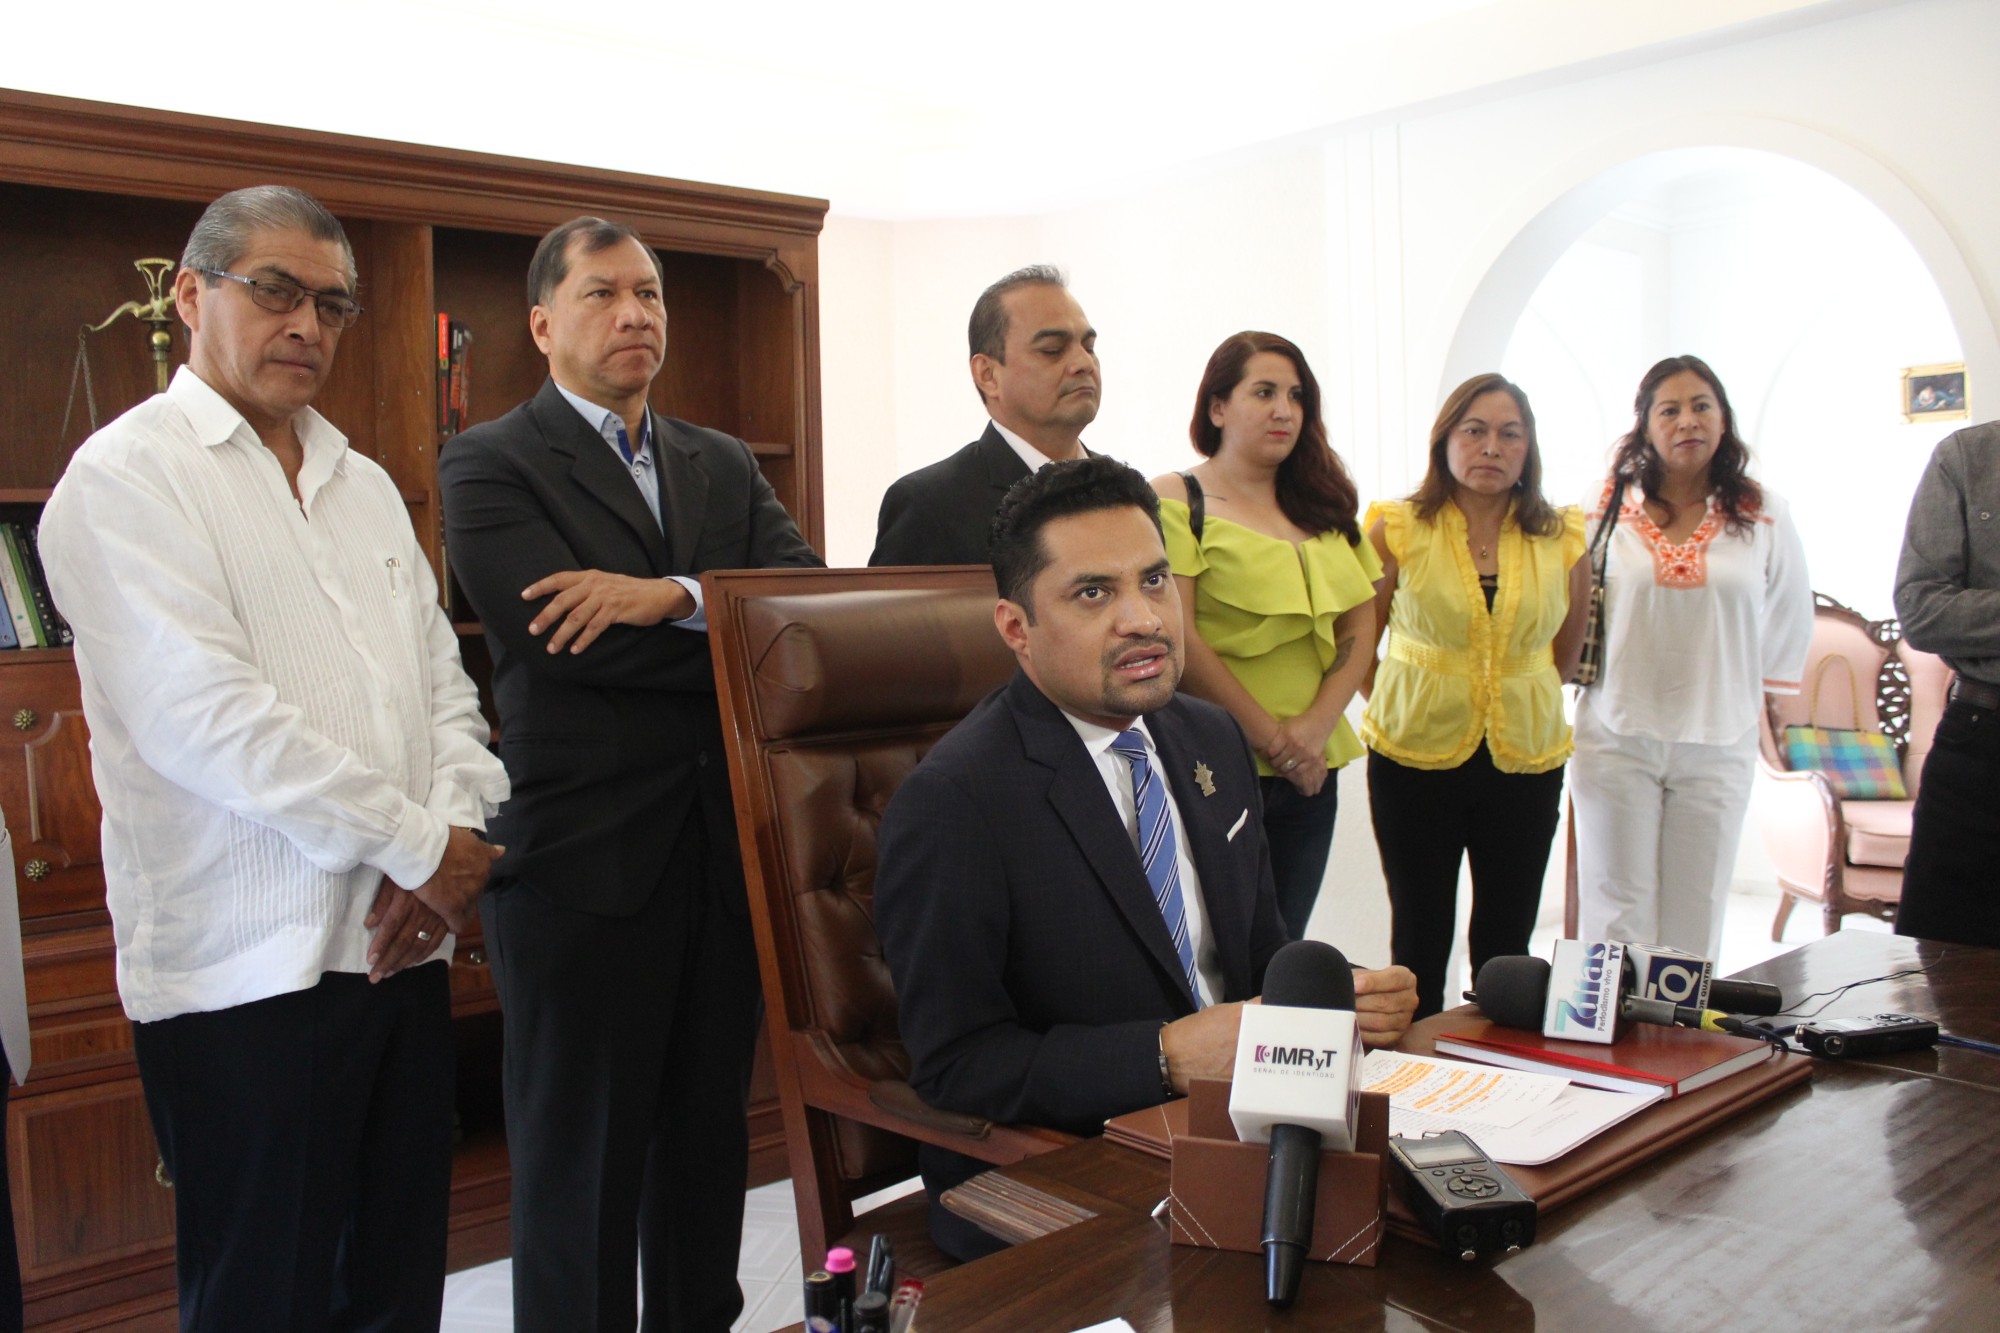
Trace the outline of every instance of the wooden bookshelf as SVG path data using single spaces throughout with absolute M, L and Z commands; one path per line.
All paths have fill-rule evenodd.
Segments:
M 396 480 L 433 566 L 444 563 L 436 462 L 435 317 L 442 310 L 474 329 L 469 423 L 497 417 L 537 391 L 546 369 L 526 330 L 525 270 L 537 237 L 567 218 L 589 212 L 632 224 L 658 252 L 667 283 L 668 361 L 652 392 L 657 410 L 743 437 L 809 541 L 823 545 L 816 247 L 825 203 L 782 195 L 0 90 L 0 286 L 11 298 L 0 332 L 0 506 L 41 504 L 90 426 L 80 393 L 67 433 L 61 430 L 79 327 L 146 293 L 132 260 L 177 255 L 205 202 L 241 185 L 278 182 L 307 190 L 341 217 L 355 249 L 366 316 L 346 334 L 317 407 Z M 15 838 L 34 1051 L 32 1077 L 8 1100 L 8 1159 L 31 1328 L 173 1329 L 172 1194 L 153 1176 L 157 1159 L 116 988 L 85 724 L 68 649 L 0 651 L 0 803 Z M 508 1170 L 498 1085 L 500 1016 L 478 936 L 460 940 L 453 981 L 462 1140 L 455 1159 L 451 1259 L 457 1267 L 506 1254 Z M 88 341 L 100 425 L 154 391 L 145 327 L 126 318 Z M 761 1058 L 752 1093 L 753 1182 L 784 1174 L 783 1136 L 768 1061 Z M 491 668 L 476 626 L 458 623 L 468 669 L 484 690 Z

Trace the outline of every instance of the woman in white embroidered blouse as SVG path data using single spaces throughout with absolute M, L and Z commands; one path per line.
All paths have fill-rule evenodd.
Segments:
M 1587 504 L 1594 537 L 1621 476 L 1627 483 L 1609 540 L 1602 673 L 1579 699 L 1571 775 L 1578 849 L 1579 935 L 1583 939 L 1659 943 L 1714 959 L 1751 782 L 1765 693 L 1796 693 L 1812 631 L 1813 601 L 1802 546 L 1783 499 L 1747 476 L 1748 455 L 1720 380 L 1701 359 L 1684 355 L 1658 362 L 1640 382 L 1633 430 L 1618 443 L 1612 474 Z

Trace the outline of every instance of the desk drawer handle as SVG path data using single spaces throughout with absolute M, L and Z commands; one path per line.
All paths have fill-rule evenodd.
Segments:
M 474 966 L 484 966 L 488 962 L 483 949 L 473 949 L 467 953 L 467 964 Z
M 20 731 L 28 731 L 34 728 L 38 720 L 37 714 L 33 709 L 24 707 L 17 710 L 13 716 L 13 725 Z
M 34 859 L 25 863 L 23 870 L 26 876 L 30 881 L 39 882 L 46 879 L 52 868 L 47 861 L 40 859 Z

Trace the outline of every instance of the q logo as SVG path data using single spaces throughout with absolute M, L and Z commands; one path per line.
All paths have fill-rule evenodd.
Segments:
M 1654 997 L 1677 1004 L 1684 1004 L 1693 1000 L 1697 995 L 1702 973 L 1700 969 L 1674 964 L 1656 966 L 1652 977 Z

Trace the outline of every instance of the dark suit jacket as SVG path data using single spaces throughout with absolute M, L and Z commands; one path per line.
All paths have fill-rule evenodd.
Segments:
M 1030 473 L 1020 458 L 990 423 L 980 438 L 952 455 L 900 478 L 886 492 L 879 512 L 877 544 L 869 560 L 870 566 L 987 564 L 991 521 L 1009 487 Z
M 612 916 L 638 911 L 663 878 L 673 841 L 691 812 L 705 818 L 716 871 L 740 879 L 726 768 L 707 634 L 669 625 L 610 628 L 581 654 L 551 653 L 526 627 L 545 600 L 523 601 L 520 590 L 554 571 L 596 569 L 642 577 L 697 575 L 709 569 L 819 564 L 741 440 L 656 414 L 652 426 L 664 538 L 627 470 L 550 381 L 530 402 L 452 439 L 441 451 L 439 473 L 451 566 L 486 631 L 494 663 L 493 688 L 503 731 L 501 747 L 514 792 L 489 830 L 509 850 L 496 869 L 496 882 L 522 881 L 562 905 Z
M 1163 1023 L 1193 1012 L 1195 1004 L 1131 839 L 1072 724 L 1019 672 L 942 740 L 899 788 L 881 823 L 875 893 L 875 923 L 896 983 L 902 1036 L 912 1060 L 911 1083 L 932 1104 L 988 1117 L 1095 1134 L 1108 1117 L 1163 1101 L 1156 1034 Z M 1220 708 L 1179 695 L 1147 719 L 1186 829 L 1223 975 L 1223 1000 L 1243 1000 L 1259 993 L 1265 965 L 1287 938 L 1278 913 L 1261 819 L 1257 775 L 1241 732 Z M 1198 761 L 1213 772 L 1214 795 L 1204 795 L 1194 776 Z

